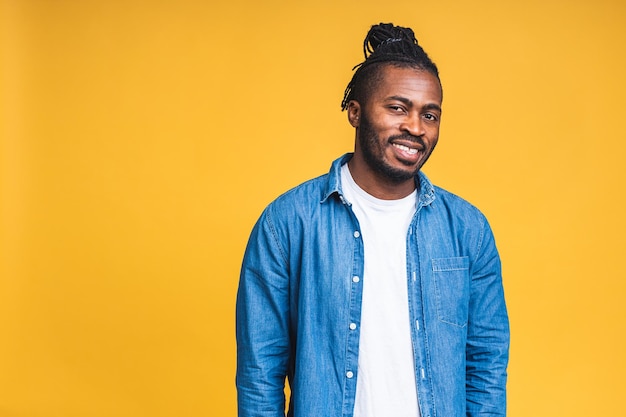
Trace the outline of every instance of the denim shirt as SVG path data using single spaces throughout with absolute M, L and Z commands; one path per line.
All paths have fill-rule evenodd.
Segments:
M 352 157 L 347 154 L 333 162 L 330 173 L 304 183 L 280 196 L 265 209 L 252 231 L 242 264 L 236 311 L 238 408 L 240 417 L 276 417 L 285 415 L 284 384 L 287 376 L 291 390 L 288 417 L 353 417 L 358 369 L 358 359 L 364 260 L 364 249 L 358 222 L 350 206 L 342 197 L 340 167 Z M 500 262 L 491 230 L 484 216 L 474 206 L 433 184 L 420 172 L 415 180 L 419 186 L 417 208 L 406 237 L 408 299 L 419 406 L 422 417 L 504 416 L 506 412 L 506 373 L 509 345 L 509 327 L 503 292 Z

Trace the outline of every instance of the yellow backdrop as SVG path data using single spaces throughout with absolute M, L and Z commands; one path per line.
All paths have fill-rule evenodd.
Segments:
M 353 134 L 339 105 L 353 66 L 361 61 L 361 42 L 370 25 L 385 20 L 412 27 L 440 69 L 445 91 L 443 123 L 439 146 L 425 170 L 434 181 L 478 205 L 490 218 L 502 254 L 512 327 L 509 408 L 510 417 L 625 416 L 626 288 L 624 181 L 626 69 L 626 4 L 621 0 L 439 1 L 320 0 L 307 2 L 251 1 L 1 0 L 1 141 L 0 417 L 235 416 L 234 304 L 240 261 L 250 229 L 263 207 L 282 191 L 326 171 L 332 159 L 353 148 Z

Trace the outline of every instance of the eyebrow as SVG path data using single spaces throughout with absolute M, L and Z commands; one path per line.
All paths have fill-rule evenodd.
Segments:
M 401 96 L 391 96 L 386 99 L 389 100 L 396 100 L 401 102 L 408 106 L 412 106 L 413 105 L 412 101 L 405 97 Z M 435 103 L 429 103 L 422 107 L 422 110 L 435 110 L 441 112 L 442 112 L 441 106 Z

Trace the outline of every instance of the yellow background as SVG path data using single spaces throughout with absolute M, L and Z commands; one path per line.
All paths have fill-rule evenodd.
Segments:
M 316 1 L 123 1 L 3 0 L 0 11 L 1 87 L 0 417 L 235 416 L 234 300 L 240 262 L 249 231 L 264 206 L 285 189 L 326 171 L 332 159 L 353 148 L 353 134 L 339 105 L 353 66 L 362 60 L 361 43 L 371 23 L 391 21 L 414 28 L 421 43 L 440 68 L 445 92 L 443 124 L 438 148 L 424 170 L 434 182 L 473 201 L 490 218 L 501 251 L 512 329 L 509 400 L 509 417 L 626 416 L 626 318 L 625 199 L 626 3 L 617 0 L 439 1 L 320 0 Z

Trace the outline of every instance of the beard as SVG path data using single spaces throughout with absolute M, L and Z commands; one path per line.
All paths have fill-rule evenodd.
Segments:
M 425 157 L 418 165 L 415 169 L 401 169 L 393 166 L 386 161 L 384 157 L 384 149 L 380 138 L 366 116 L 361 114 L 359 141 L 360 147 L 364 160 L 372 171 L 385 178 L 392 183 L 397 184 L 402 183 L 416 176 L 423 165 L 429 157 L 434 147 L 429 150 L 426 147 L 421 137 L 414 136 L 407 133 L 390 137 L 386 140 L 388 142 L 394 139 L 405 139 L 422 145 L 426 153 Z

